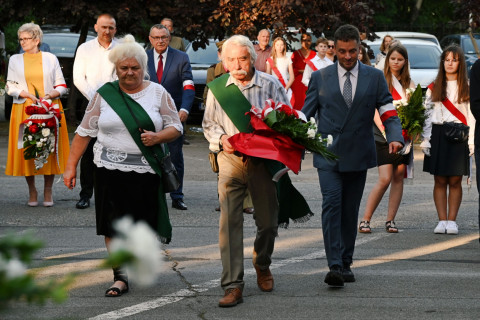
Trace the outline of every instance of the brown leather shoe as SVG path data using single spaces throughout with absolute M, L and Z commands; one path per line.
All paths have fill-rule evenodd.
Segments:
M 273 290 L 274 284 L 274 280 L 269 268 L 265 270 L 261 270 L 258 266 L 254 265 L 257 275 L 257 284 L 260 289 L 261 290 L 265 292 L 269 292 Z
M 243 302 L 242 294 L 242 290 L 239 288 L 231 288 L 226 290 L 223 298 L 219 300 L 219 307 L 232 307 L 237 305 L 238 304 Z

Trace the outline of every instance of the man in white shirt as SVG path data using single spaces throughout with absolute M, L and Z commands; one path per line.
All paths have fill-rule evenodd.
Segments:
M 77 88 L 86 98 L 89 102 L 94 96 L 97 89 L 107 82 L 113 81 L 117 78 L 114 65 L 109 61 L 108 56 L 111 50 L 116 44 L 114 38 L 116 31 L 116 22 L 112 15 L 107 14 L 103 14 L 98 17 L 94 28 L 97 33 L 97 38 L 86 42 L 79 46 L 76 53 L 73 70 L 73 76 L 74 84 Z M 91 198 L 93 194 L 93 176 L 94 172 L 93 153 L 93 145 L 96 139 L 91 139 L 90 143 L 81 160 L 80 167 L 80 182 L 81 186 L 80 199 L 75 206 L 79 209 L 84 209 L 89 207 Z
M 321 69 L 329 65 L 333 64 L 333 61 L 327 58 L 326 54 L 328 47 L 328 40 L 325 38 L 317 38 L 315 49 L 317 50 L 317 55 L 313 58 L 309 60 L 306 60 L 306 64 L 303 75 L 302 82 L 307 88 L 311 77 L 311 75 L 313 72 Z

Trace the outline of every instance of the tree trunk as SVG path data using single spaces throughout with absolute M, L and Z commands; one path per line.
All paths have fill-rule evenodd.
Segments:
M 410 24 L 412 27 L 418 17 L 420 12 L 421 7 L 423 2 L 423 0 L 416 0 L 416 3 L 414 8 L 413 9 L 412 17 L 411 18 Z

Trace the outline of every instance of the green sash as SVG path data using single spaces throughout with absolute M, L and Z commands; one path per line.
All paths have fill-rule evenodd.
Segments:
M 241 92 L 236 85 L 225 86 L 231 74 L 225 74 L 207 84 L 222 108 L 233 123 L 240 132 L 248 133 L 254 131 L 250 124 L 250 116 L 244 114 L 251 109 L 251 104 Z M 303 222 L 308 220 L 313 214 L 310 209 L 308 204 L 304 198 L 293 185 L 287 173 L 285 173 L 276 184 L 277 194 L 277 199 L 279 203 L 279 213 L 278 222 L 281 227 L 288 227 L 290 218 L 295 222 Z M 283 164 L 274 160 L 263 159 L 267 168 L 272 177 L 281 169 L 286 168 Z
M 128 95 L 123 93 L 119 88 L 118 81 L 114 81 L 105 84 L 97 91 L 109 105 L 118 115 L 124 123 L 136 144 L 153 170 L 161 177 L 162 173 L 156 158 L 157 154 L 161 159 L 164 155 L 161 145 L 156 145 L 152 147 L 148 147 L 143 144 L 141 140 L 141 133 L 135 120 L 128 109 L 122 96 L 127 100 L 131 110 L 139 122 L 142 129 L 155 132 L 155 127 L 151 119 L 145 110 L 134 100 Z M 159 223 L 157 231 L 161 238 L 163 243 L 169 243 L 172 235 L 172 227 L 169 219 L 168 210 L 165 193 L 163 191 L 163 186 L 159 178 L 158 195 L 158 205 Z

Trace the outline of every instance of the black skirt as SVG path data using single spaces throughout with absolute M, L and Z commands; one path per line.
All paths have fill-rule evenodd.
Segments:
M 111 237 L 115 235 L 113 227 L 114 221 L 128 215 L 135 221 L 144 221 L 154 230 L 158 229 L 159 222 L 158 215 L 158 190 L 160 179 L 158 175 L 149 173 L 125 172 L 117 170 L 110 170 L 103 168 L 96 168 L 94 189 L 95 195 L 96 224 L 97 234 Z
M 431 138 L 430 140 L 431 146 L 430 152 L 431 156 L 425 156 L 424 158 L 423 171 L 428 172 L 433 175 L 442 176 L 456 176 L 469 175 L 469 149 L 467 141 L 461 143 L 448 141 L 445 137 L 443 125 L 433 124 Z
M 374 125 L 373 128 L 376 148 L 377 162 L 377 166 L 385 165 L 390 164 L 397 166 L 401 164 L 409 164 L 410 158 L 410 154 L 403 155 L 396 153 L 392 153 L 394 154 L 389 153 L 389 145 L 376 125 Z

